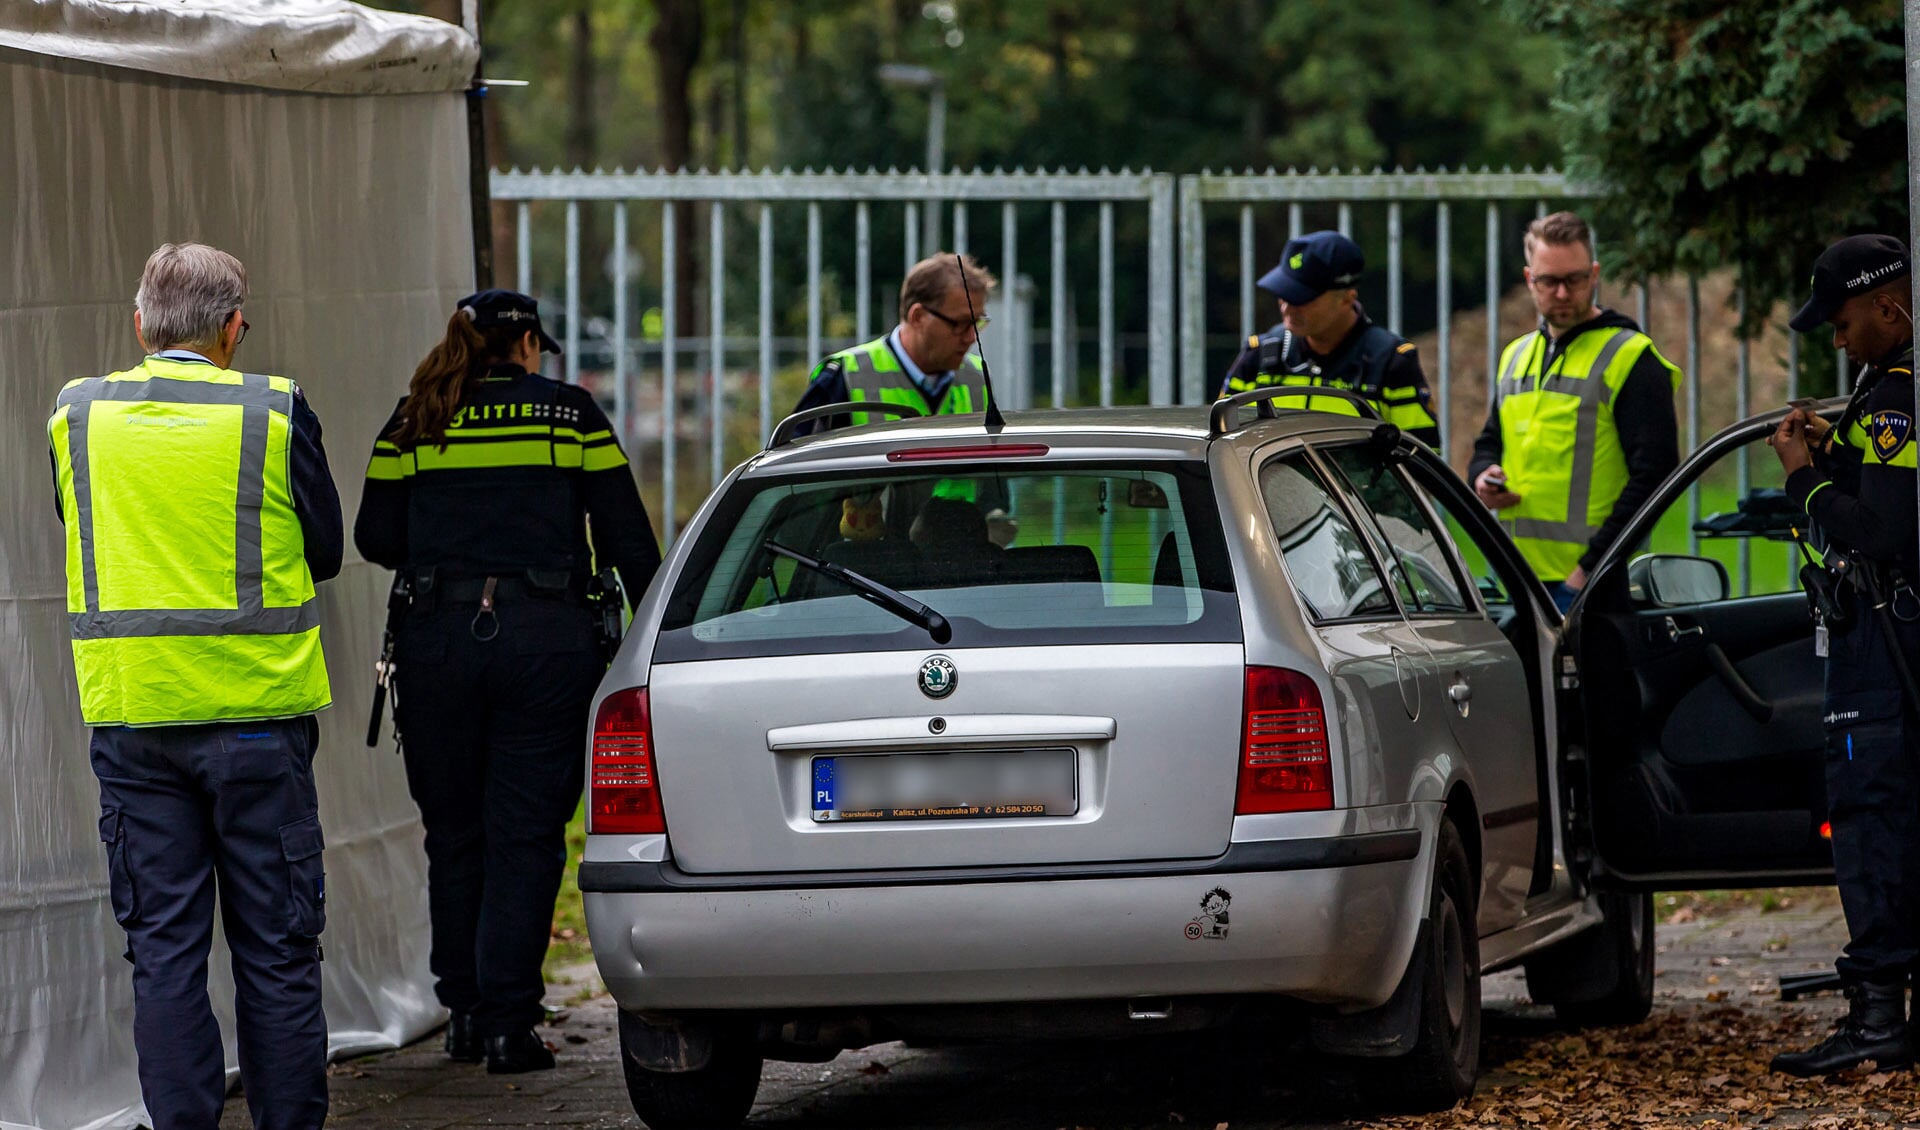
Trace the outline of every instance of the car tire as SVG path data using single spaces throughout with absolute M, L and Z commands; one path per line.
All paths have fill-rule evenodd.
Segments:
M 1598 896 L 1603 922 L 1526 964 L 1529 992 L 1536 1001 L 1552 1004 L 1559 1022 L 1573 1027 L 1629 1025 L 1642 1021 L 1651 1013 L 1656 955 L 1653 895 L 1648 892 L 1603 891 Z
M 636 1113 L 650 1130 L 698 1130 L 739 1126 L 752 1108 L 764 1061 L 742 1038 L 716 1036 L 708 1063 L 696 1070 L 681 1072 L 660 1072 L 640 1065 L 627 1051 L 623 1032 L 621 1057 L 629 1099 Z
M 1388 1089 L 1391 1106 L 1411 1113 L 1445 1110 L 1473 1094 L 1480 1059 L 1481 1005 L 1476 909 L 1477 884 L 1460 835 L 1450 819 L 1443 819 L 1440 827 L 1430 897 L 1424 973 L 1420 987 L 1420 1016 L 1414 1049 L 1394 1061 Z

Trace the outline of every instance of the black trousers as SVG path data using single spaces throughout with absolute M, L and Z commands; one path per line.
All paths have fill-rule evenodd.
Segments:
M 593 643 L 588 611 L 575 603 L 529 599 L 499 604 L 496 624 L 481 616 L 476 603 L 447 602 L 408 614 L 396 639 L 397 685 L 396 719 L 400 727 L 409 787 L 425 825 L 432 935 L 430 962 L 439 1001 L 451 1010 L 473 1014 L 479 1035 L 509 1035 L 541 1020 L 542 970 L 565 859 L 565 829 L 582 792 L 590 699 L 604 670 Z
M 1851 938 L 1835 967 L 1848 981 L 1903 982 L 1920 960 L 1920 766 L 1920 735 L 1887 650 L 1887 630 L 1863 600 L 1857 604 L 1859 623 L 1831 640 L 1826 676 L 1826 781 L 1836 879 Z M 1910 667 L 1920 676 L 1920 623 L 1895 622 L 1894 637 Z M 1903 594 L 1896 608 L 1904 615 L 1920 615 L 1911 594 Z
M 207 993 L 207 962 L 212 935 L 216 887 L 235 980 L 239 1069 L 253 1122 L 261 1130 L 316 1130 L 328 1113 L 326 1026 L 322 1009 L 319 937 L 324 926 L 323 844 L 311 766 L 319 733 L 316 720 L 307 717 L 254 723 L 93 730 L 89 751 L 101 792 L 100 836 L 107 854 L 112 910 L 127 934 L 135 1001 L 134 1036 L 142 1093 L 155 1130 L 215 1130 L 226 1093 L 222 1039 Z

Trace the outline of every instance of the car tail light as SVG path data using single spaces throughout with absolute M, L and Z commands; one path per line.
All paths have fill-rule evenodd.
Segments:
M 644 686 L 615 692 L 603 700 L 596 714 L 592 745 L 589 798 L 589 831 L 598 834 L 662 833 L 666 831 L 654 766 L 648 690 Z
M 1333 803 L 1331 765 L 1326 720 L 1318 687 L 1307 675 L 1287 669 L 1252 666 L 1246 668 L 1242 756 L 1235 811 L 1237 815 L 1331 809 Z

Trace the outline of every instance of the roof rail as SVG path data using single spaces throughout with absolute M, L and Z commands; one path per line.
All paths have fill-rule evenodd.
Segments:
M 765 448 L 770 451 L 779 448 L 794 438 L 793 434 L 798 425 L 829 417 L 849 414 L 854 412 L 871 413 L 875 412 L 910 418 L 924 416 L 923 412 L 910 405 L 873 401 L 846 401 L 819 406 L 794 413 L 781 420 L 774 429 Z
M 1238 428 L 1235 418 L 1236 409 L 1249 404 L 1257 405 L 1257 419 L 1274 419 L 1278 413 L 1270 401 L 1278 398 L 1298 396 L 1322 396 L 1338 398 L 1353 404 L 1358 410 L 1357 415 L 1377 420 L 1381 418 L 1372 403 L 1350 390 L 1319 385 L 1288 385 L 1264 387 L 1217 400 L 1212 406 L 1209 422 L 1209 438 L 1218 438 Z

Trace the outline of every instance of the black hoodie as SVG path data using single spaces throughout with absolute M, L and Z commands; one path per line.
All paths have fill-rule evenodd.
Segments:
M 1650 498 L 1657 486 L 1679 465 L 1677 420 L 1670 372 L 1650 349 L 1642 353 L 1613 397 L 1612 412 L 1628 471 L 1628 480 L 1605 521 L 1597 528 L 1578 564 L 1590 573 L 1627 520 Z M 1503 438 L 1497 400 L 1491 397 L 1488 420 L 1475 444 L 1468 471 L 1468 483 L 1476 483 L 1481 473 L 1503 459 Z M 1549 337 L 1542 369 L 1550 365 L 1580 333 L 1595 329 L 1619 328 L 1641 332 L 1635 320 L 1605 307 L 1598 316 L 1573 328 L 1557 341 L 1551 337 L 1543 320 L 1538 330 Z M 1547 582 L 1565 578 L 1541 578 Z

